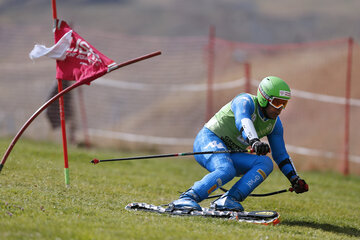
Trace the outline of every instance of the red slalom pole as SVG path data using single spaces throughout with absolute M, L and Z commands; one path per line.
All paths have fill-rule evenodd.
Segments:
M 250 93 L 251 93 L 251 80 L 250 76 L 251 72 L 251 67 L 249 62 L 245 62 L 244 64 L 245 80 L 245 92 Z
M 209 33 L 208 47 L 207 52 L 208 52 L 207 61 L 208 66 L 207 77 L 207 85 L 206 106 L 206 117 L 205 122 L 206 122 L 212 117 L 213 97 L 213 87 L 214 73 L 215 53 L 215 28 L 214 26 L 210 26 Z
M 57 15 L 56 4 L 56 0 L 52 0 L 52 4 L 53 18 L 54 20 L 57 19 Z
M 67 143 L 66 130 L 65 117 L 64 104 L 64 100 L 62 95 L 59 99 L 59 106 L 60 118 L 62 134 L 63 149 L 64 157 L 64 168 L 65 184 L 68 188 L 70 185 L 69 169 L 68 158 Z M 60 79 L 58 79 L 58 90 L 59 94 L 63 89 L 62 88 L 62 80 Z
M 344 143 L 343 163 L 343 167 L 342 171 L 345 176 L 350 174 L 349 173 L 349 152 L 350 124 L 350 109 L 351 87 L 351 81 L 352 63 L 353 43 L 353 39 L 349 37 L 348 42 L 348 49 L 347 62 L 347 66 L 345 88 L 345 96 L 346 100 L 345 105 L 345 116 Z
M 64 111 L 64 100 L 62 95 L 59 99 L 59 111 L 60 119 L 62 134 L 63 149 L 64 159 L 64 166 L 65 184 L 68 188 L 70 185 L 69 169 L 68 158 L 67 144 L 66 133 L 65 113 Z M 56 23 L 57 17 L 56 0 L 52 0 L 52 5 L 53 19 L 54 23 Z M 57 79 L 58 83 L 58 92 L 60 93 L 63 89 L 62 85 L 62 81 L 61 79 Z M 56 27 L 56 24 L 53 25 Z

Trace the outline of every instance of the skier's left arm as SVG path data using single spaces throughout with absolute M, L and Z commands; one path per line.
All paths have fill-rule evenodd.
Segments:
M 268 139 L 271 149 L 273 158 L 284 175 L 288 178 L 291 183 L 293 188 L 296 193 L 302 193 L 308 191 L 308 184 L 306 184 L 305 180 L 301 179 L 298 174 L 291 159 L 286 150 L 283 135 L 283 127 L 279 117 L 276 123 L 272 132 L 268 137 Z

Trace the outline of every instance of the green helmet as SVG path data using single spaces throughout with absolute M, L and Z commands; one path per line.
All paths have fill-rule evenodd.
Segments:
M 273 76 L 270 76 L 266 77 L 260 82 L 257 93 L 257 98 L 259 103 L 261 107 L 266 107 L 269 101 L 271 101 L 273 97 L 288 100 L 291 98 L 291 91 L 289 87 L 285 81 L 278 77 Z

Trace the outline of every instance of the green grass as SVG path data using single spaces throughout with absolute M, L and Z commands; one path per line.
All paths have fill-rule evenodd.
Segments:
M 356 176 L 344 177 L 336 173 L 305 172 L 301 174 L 309 183 L 310 191 L 305 194 L 284 193 L 279 195 L 261 198 L 248 198 L 243 204 L 246 210 L 275 210 L 281 213 L 282 221 L 278 226 L 267 226 L 216 219 L 196 217 L 175 217 L 143 212 L 131 212 L 124 209 L 128 202 L 144 202 L 156 204 L 168 203 L 178 197 L 177 191 L 185 190 L 207 172 L 190 158 L 179 158 L 130 161 L 118 163 L 103 163 L 93 166 L 89 162 L 93 157 L 106 158 L 141 155 L 147 153 L 124 153 L 108 150 L 90 150 L 70 148 L 70 188 L 65 187 L 63 170 L 62 149 L 60 145 L 21 140 L 15 147 L 0 176 L 0 239 L 174 239 L 360 239 L 360 178 Z M 287 179 L 276 169 L 256 191 L 258 193 L 279 190 L 289 186 Z M 5 152 L 10 140 L 0 140 L 1 153 Z M 204 207 L 209 205 L 210 199 L 201 203 Z M 229 188 L 230 183 L 224 187 Z

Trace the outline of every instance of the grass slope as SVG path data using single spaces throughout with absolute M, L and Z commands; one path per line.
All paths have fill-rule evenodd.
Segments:
M 145 153 L 124 153 L 107 150 L 99 150 L 70 149 L 70 168 L 71 188 L 65 188 L 64 182 L 61 146 L 56 144 L 40 143 L 22 140 L 15 148 L 0 176 L 0 239 L 180 239 L 358 239 L 360 235 L 360 178 L 356 176 L 346 177 L 333 173 L 305 172 L 301 174 L 310 184 L 310 192 L 306 194 L 285 193 L 265 198 L 248 198 L 244 203 L 246 210 L 260 210 L 269 209 L 279 211 L 282 216 L 282 223 L 274 227 L 199 217 L 174 217 L 142 212 L 130 212 L 123 209 L 128 202 L 144 202 L 156 204 L 165 204 L 178 197 L 177 191 L 185 190 L 204 175 L 205 171 L 190 158 L 180 158 L 132 161 L 117 163 L 104 163 L 93 166 L 89 162 L 93 157 L 103 158 L 140 155 Z M 259 193 L 282 189 L 288 186 L 287 179 L 276 169 L 270 176 L 255 192 Z M 1 152 L 4 152 L 9 143 L 9 139 L 0 141 Z M 207 207 L 211 200 L 207 200 L 200 204 Z M 228 189 L 230 184 L 225 185 Z

